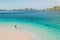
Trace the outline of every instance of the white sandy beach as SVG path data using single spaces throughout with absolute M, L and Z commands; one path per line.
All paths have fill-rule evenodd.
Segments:
M 14 29 L 4 28 L 5 27 L 1 28 L 0 26 L 0 40 L 33 40 L 32 36 L 31 35 L 30 36 L 28 32 L 26 32 Z

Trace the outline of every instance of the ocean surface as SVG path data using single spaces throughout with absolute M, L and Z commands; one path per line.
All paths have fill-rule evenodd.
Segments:
M 35 38 L 32 40 L 60 40 L 60 12 L 44 11 L 0 11 L 0 27 L 9 27 L 14 28 L 15 24 L 16 25 L 18 30 L 22 30 L 27 31 Z

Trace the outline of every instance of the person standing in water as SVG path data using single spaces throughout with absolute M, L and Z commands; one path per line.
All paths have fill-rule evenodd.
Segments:
M 17 26 L 15 24 L 15 29 L 17 29 Z

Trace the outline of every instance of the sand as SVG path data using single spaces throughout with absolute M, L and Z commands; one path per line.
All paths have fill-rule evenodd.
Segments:
M 0 27 L 0 40 L 33 40 L 33 37 L 27 32 L 26 32 L 19 30 L 15 29 L 3 28 Z

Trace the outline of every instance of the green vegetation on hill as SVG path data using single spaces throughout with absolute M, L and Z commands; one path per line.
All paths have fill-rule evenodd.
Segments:
M 47 10 L 52 11 L 60 11 L 60 6 L 56 6 L 52 8 L 48 8 Z

